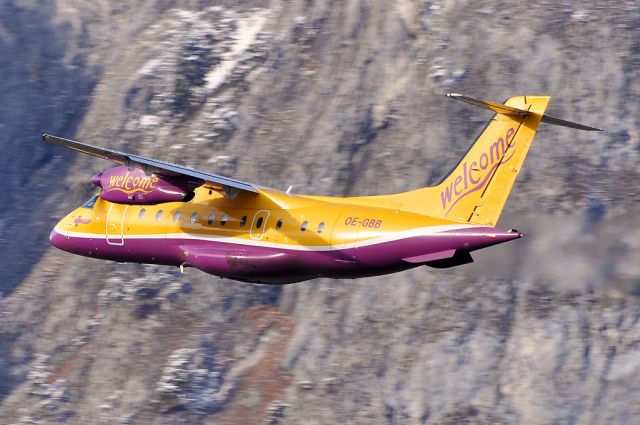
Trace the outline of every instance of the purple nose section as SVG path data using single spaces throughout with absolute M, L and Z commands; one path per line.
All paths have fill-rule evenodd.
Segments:
M 73 253 L 76 253 L 73 246 L 75 242 L 73 239 L 70 239 L 65 236 L 60 234 L 54 229 L 50 234 L 49 238 L 51 245 L 61 250 Z
M 63 242 L 65 238 L 54 230 L 52 230 L 50 234 L 49 239 L 50 243 L 55 247 L 60 249 L 64 249 L 63 246 Z

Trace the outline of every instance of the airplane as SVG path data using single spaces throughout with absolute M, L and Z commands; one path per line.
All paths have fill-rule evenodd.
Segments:
M 286 284 L 317 278 L 358 278 L 393 273 L 424 265 L 434 268 L 448 268 L 472 262 L 472 251 L 520 238 L 522 233 L 495 227 L 540 123 L 544 122 L 587 131 L 602 131 L 596 128 L 544 115 L 550 96 L 519 96 L 510 98 L 503 104 L 450 93 L 450 98 L 493 111 L 494 116 L 463 158 L 439 184 L 395 194 L 357 197 L 336 197 L 295 194 L 245 182 L 197 170 L 186 166 L 94 146 L 46 134 L 42 136 L 43 141 L 115 162 L 120 165 L 92 176 L 91 182 L 101 190 L 85 203 L 62 219 L 50 234 L 50 243 L 63 251 L 104 260 L 164 265 L 195 268 L 209 274 L 244 282 Z

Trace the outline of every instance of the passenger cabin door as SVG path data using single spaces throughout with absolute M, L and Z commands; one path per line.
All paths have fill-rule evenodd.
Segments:
M 264 234 L 266 227 L 267 221 L 270 215 L 270 210 L 259 210 L 254 216 L 251 226 L 250 233 L 251 238 L 255 240 L 261 240 Z
M 106 221 L 106 240 L 109 245 L 122 246 L 124 245 L 124 241 L 123 234 L 125 214 L 129 205 L 116 204 L 112 203 L 109 208 Z

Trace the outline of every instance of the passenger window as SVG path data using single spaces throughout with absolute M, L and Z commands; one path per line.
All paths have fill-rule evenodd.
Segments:
M 214 224 L 216 218 L 216 214 L 214 213 L 212 213 L 208 218 L 208 223 L 209 225 L 213 225 L 213 222 Z
M 263 217 L 259 217 L 256 223 L 256 228 L 259 229 L 260 229 L 263 223 Z
M 182 214 L 178 211 L 174 213 L 173 220 L 174 222 L 178 222 L 180 219 L 181 215 Z
M 82 208 L 93 209 L 97 200 L 99 195 L 97 194 L 93 196 L 87 201 L 82 205 Z
M 283 224 L 283 220 L 281 219 L 280 218 L 277 222 L 276 226 L 276 230 L 280 230 L 282 228 Z
M 301 230 L 302 232 L 306 231 L 306 230 L 308 226 L 308 221 L 304 221 L 301 226 Z
M 227 214 L 223 214 L 222 218 L 221 219 L 221 225 L 223 226 L 227 223 L 229 216 Z
M 191 214 L 190 221 L 192 223 L 196 223 L 197 219 L 197 213 L 195 212 Z
M 317 231 L 318 233 L 322 233 L 322 232 L 324 228 L 324 222 L 321 222 L 318 226 Z
M 159 221 L 162 218 L 163 212 L 162 210 L 159 210 L 156 215 L 155 219 L 157 220 L 155 221 Z
M 246 224 L 247 218 L 247 216 L 243 216 L 240 222 L 240 227 L 242 227 Z
M 144 216 L 146 211 L 145 208 L 142 208 L 139 213 L 138 217 L 140 218 L 138 219 L 142 219 Z

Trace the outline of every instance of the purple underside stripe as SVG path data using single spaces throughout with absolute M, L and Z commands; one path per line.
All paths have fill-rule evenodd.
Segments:
M 457 249 L 471 250 L 507 241 L 516 238 L 518 234 L 490 228 L 467 228 L 424 236 L 415 236 L 354 248 L 317 251 L 288 249 L 280 247 L 256 246 L 207 240 L 173 238 L 169 239 L 124 239 L 124 245 L 109 245 L 104 237 L 88 238 L 68 238 L 53 231 L 51 241 L 58 248 L 85 256 L 117 261 L 178 265 L 183 264 L 190 265 L 208 273 L 221 276 L 242 277 L 280 277 L 291 279 L 301 277 L 305 279 L 317 276 L 348 277 L 364 276 L 402 270 L 435 260 L 451 257 Z

